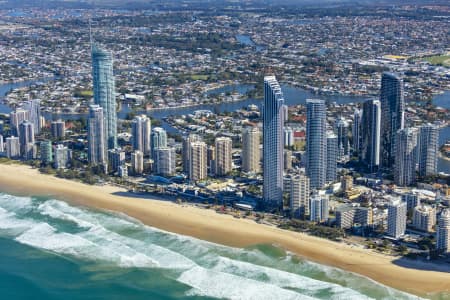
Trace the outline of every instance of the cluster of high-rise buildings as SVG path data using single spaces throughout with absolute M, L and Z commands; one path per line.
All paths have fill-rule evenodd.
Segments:
M 437 174 L 439 127 L 432 124 L 425 124 L 419 127 L 405 127 L 405 102 L 403 92 L 403 80 L 398 76 L 391 73 L 383 73 L 381 85 L 380 100 L 371 99 L 363 103 L 362 110 L 356 110 L 354 116 L 353 133 L 353 150 L 370 171 L 375 172 L 379 170 L 393 173 L 395 183 L 400 186 L 408 186 L 414 184 L 418 175 L 423 177 Z
M 292 168 L 292 152 L 284 148 L 294 146 L 294 134 L 292 128 L 286 126 L 288 112 L 280 85 L 274 76 L 265 76 L 264 81 L 264 100 L 262 114 L 262 152 L 260 128 L 250 122 L 242 131 L 241 169 L 245 174 L 263 174 L 262 202 L 265 206 L 282 208 L 289 202 L 292 217 L 305 218 L 318 223 L 327 222 L 329 218 L 329 199 L 322 189 L 338 180 L 338 162 L 347 160 L 352 154 L 366 165 L 368 172 L 375 173 L 381 171 L 393 174 L 394 182 L 400 186 L 414 185 L 417 176 L 423 177 L 437 174 L 438 142 L 439 128 L 432 124 L 410 127 L 405 126 L 405 105 L 402 80 L 395 74 L 383 73 L 381 84 L 380 99 L 371 99 L 364 102 L 361 108 L 355 110 L 352 128 L 349 121 L 339 116 L 333 124 L 328 124 L 326 101 L 318 99 L 306 99 L 306 146 L 302 161 L 305 171 L 285 172 Z M 92 44 L 93 103 L 89 107 L 87 126 L 87 157 L 90 165 L 103 167 L 104 171 L 116 173 L 127 177 L 129 170 L 135 175 L 141 175 L 150 170 L 156 175 L 170 177 L 176 174 L 177 160 L 177 149 L 168 142 L 167 132 L 161 127 L 152 127 L 151 119 L 144 115 L 137 115 L 131 122 L 131 163 L 127 164 L 127 152 L 118 146 L 117 133 L 117 115 L 112 54 Z M 208 176 L 223 177 L 233 172 L 233 141 L 230 137 L 218 135 L 210 146 L 198 134 L 189 134 L 182 139 L 182 166 L 184 173 L 191 182 L 204 181 Z M 405 233 L 408 209 L 412 212 L 414 228 L 429 232 L 436 226 L 439 250 L 449 251 L 450 212 L 444 209 L 437 221 L 435 208 L 415 203 L 411 205 L 403 199 L 395 198 L 388 205 L 387 233 L 396 239 Z M 11 136 L 5 140 L 0 136 L 0 151 L 4 148 L 8 157 L 30 159 L 36 158 L 36 145 L 35 136 L 43 126 L 38 99 L 28 103 L 24 109 L 18 109 L 11 113 Z M 336 210 L 336 222 L 340 228 L 350 228 L 355 224 L 367 225 L 372 223 L 372 213 L 370 208 L 348 205 L 343 205 Z M 39 142 L 41 161 L 46 164 L 53 163 L 56 168 L 66 168 L 71 158 L 71 151 L 61 144 L 54 147 L 48 139 Z M 50 127 L 53 138 L 62 139 L 65 135 L 65 125 L 63 121 L 53 121 Z

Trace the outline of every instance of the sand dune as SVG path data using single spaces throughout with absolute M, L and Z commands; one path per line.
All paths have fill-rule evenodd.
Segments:
M 450 270 L 433 271 L 419 270 L 420 263 L 408 262 L 408 268 L 393 263 L 394 259 L 374 252 L 298 233 L 283 230 L 269 226 L 257 224 L 249 220 L 234 218 L 228 215 L 217 214 L 213 211 L 189 206 L 181 206 L 171 202 L 120 196 L 116 194 L 125 191 L 119 188 L 110 186 L 91 186 L 46 175 L 40 174 L 37 170 L 21 165 L 2 165 L 0 167 L 0 190 L 21 195 L 38 195 L 53 196 L 80 205 L 121 212 L 140 220 L 145 224 L 176 233 L 188 235 L 216 243 L 238 247 L 245 247 L 256 244 L 266 243 L 277 244 L 290 251 L 314 261 L 361 274 L 381 283 L 416 295 L 425 296 L 441 292 L 447 292 L 450 296 Z

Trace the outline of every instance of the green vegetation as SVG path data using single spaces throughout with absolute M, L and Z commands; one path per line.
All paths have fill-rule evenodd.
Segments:
M 0 164 L 24 164 L 21 161 L 15 160 L 10 159 L 6 157 L 1 157 L 0 160 Z
M 314 223 L 306 221 L 298 220 L 291 220 L 279 225 L 280 228 L 285 229 L 291 230 L 299 232 L 304 232 L 316 236 L 336 241 L 340 241 L 345 236 L 345 232 L 343 229 L 318 225 Z
M 74 92 L 74 96 L 79 98 L 83 98 L 87 99 L 93 97 L 93 91 L 91 90 L 75 90 Z
M 422 59 L 429 62 L 429 63 L 434 65 L 445 66 L 450 67 L 450 55 L 437 55 L 433 56 L 423 57 Z
M 193 80 L 200 80 L 204 81 L 208 80 L 209 76 L 208 75 L 194 74 L 189 76 L 191 77 L 190 78 Z

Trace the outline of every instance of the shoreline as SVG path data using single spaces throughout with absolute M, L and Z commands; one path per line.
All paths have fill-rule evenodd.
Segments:
M 72 204 L 123 213 L 139 220 L 145 224 L 167 231 L 190 236 L 215 243 L 234 247 L 243 248 L 258 244 L 274 244 L 307 259 L 318 263 L 335 267 L 364 276 L 387 286 L 413 294 L 426 297 L 442 296 L 438 293 L 445 293 L 444 297 L 450 296 L 450 269 L 438 268 L 437 264 L 426 264 L 420 261 L 404 260 L 396 261 L 397 258 L 384 255 L 360 248 L 278 228 L 266 225 L 258 224 L 250 220 L 233 218 L 232 216 L 219 214 L 213 211 L 187 205 L 179 205 L 168 201 L 154 200 L 150 198 L 139 198 L 120 188 L 108 185 L 102 186 L 91 186 L 80 183 L 42 174 L 28 166 L 13 164 L 0 164 L 0 187 L 1 191 L 27 196 L 50 196 L 67 201 Z M 424 270 L 430 268 L 435 270 Z

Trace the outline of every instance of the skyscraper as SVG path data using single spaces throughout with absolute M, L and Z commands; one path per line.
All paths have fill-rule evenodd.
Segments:
M 394 180 L 397 185 L 402 186 L 406 186 L 414 184 L 416 180 L 416 175 L 415 170 L 417 159 L 417 151 L 416 153 L 417 145 L 417 130 L 410 128 L 406 128 L 398 131 L 396 137 L 395 143 L 396 145 L 395 159 L 394 172 Z
M 11 134 L 14 135 L 19 135 L 19 126 L 22 122 L 30 119 L 30 114 L 28 110 L 20 109 L 16 109 L 16 110 L 11 112 L 10 114 Z
M 60 144 L 56 146 L 55 153 L 55 158 L 54 162 L 56 170 L 57 169 L 62 169 L 66 168 L 71 158 L 71 154 L 72 154 L 71 150 L 61 144 Z
M 150 156 L 151 152 L 151 119 L 144 115 L 140 115 L 142 116 L 137 116 L 133 119 L 131 123 L 132 135 L 132 145 L 134 150 L 140 151 L 146 156 Z
M 105 144 L 108 149 L 113 149 L 117 147 L 117 118 L 115 92 L 115 85 L 113 71 L 113 58 L 111 53 L 98 47 L 97 45 L 93 44 L 92 47 L 92 74 L 93 80 L 94 102 L 96 104 L 103 108 L 104 122 L 103 128 L 105 132 L 104 136 L 106 144 Z
M 427 206 L 423 204 L 422 205 L 415 207 L 413 213 L 413 226 L 417 229 L 428 232 L 432 231 L 434 226 L 436 223 L 436 212 L 434 208 L 435 207 Z
M 283 132 L 284 130 L 284 144 L 286 147 L 290 147 L 294 145 L 294 132 L 292 128 L 290 127 L 284 127 Z
M 381 111 L 381 163 L 384 168 L 391 168 L 394 162 L 395 150 L 395 137 L 398 130 L 404 128 L 404 114 L 405 106 L 403 88 L 403 80 L 395 74 L 385 72 L 382 76 L 381 89 L 380 93 Z
M 31 100 L 26 103 L 26 108 L 29 112 L 29 121 L 33 124 L 34 132 L 35 134 L 39 134 L 41 129 L 41 119 L 40 104 L 40 100 L 36 99 L 32 100 Z
M 241 156 L 242 162 L 242 171 L 249 173 L 258 173 L 260 170 L 260 132 L 256 126 L 249 126 L 244 129 L 242 137 L 242 152 Z
M 139 175 L 143 173 L 144 163 L 144 157 L 143 152 L 139 151 L 140 150 L 136 150 L 132 153 L 131 154 L 131 162 L 132 170 L 135 175 Z
M 336 181 L 337 177 L 337 171 L 338 149 L 338 136 L 331 131 L 327 131 L 326 148 L 326 181 L 328 182 L 332 182 Z
M 427 124 L 420 127 L 418 142 L 419 176 L 427 176 L 437 174 L 437 164 L 439 152 L 439 128 L 436 126 L 431 124 Z
M 165 146 L 167 147 L 160 147 L 155 150 L 155 159 L 154 157 L 156 169 L 156 174 L 158 174 L 162 176 L 171 176 L 175 174 L 176 160 L 176 155 L 175 150 L 173 147 L 169 147 Z
M 28 121 L 23 121 L 19 126 L 19 138 L 20 142 L 21 154 L 24 159 L 29 160 L 33 159 L 35 156 L 35 151 L 34 146 L 35 148 L 34 142 L 35 144 L 34 129 L 34 124 Z
M 282 202 L 283 196 L 283 152 L 284 148 L 283 137 L 284 113 L 284 98 L 279 84 L 274 76 L 266 76 L 264 79 L 264 96 L 263 119 L 263 197 L 265 202 L 275 203 L 279 206 Z
M 291 180 L 290 204 L 291 213 L 293 217 L 302 218 L 310 214 L 310 182 L 308 177 L 303 174 L 294 176 Z
M 208 174 L 211 176 L 215 176 L 216 162 L 216 150 L 214 145 L 208 145 L 207 148 L 207 165 L 209 172 Z
M 90 164 L 95 165 L 101 164 L 105 165 L 107 159 L 106 155 L 107 151 L 105 135 L 104 125 L 103 118 L 103 108 L 98 105 L 91 105 L 89 110 L 88 127 L 88 159 Z
M 327 143 L 326 109 L 325 101 L 316 99 L 306 99 L 307 114 L 306 135 L 306 173 L 310 180 L 310 184 L 311 188 L 316 189 L 322 188 L 326 184 L 327 166 L 327 148 L 326 141 Z
M 352 128 L 352 137 L 353 151 L 358 157 L 360 156 L 361 146 L 361 127 L 362 111 L 358 109 L 355 109 L 354 114 L 354 116 Z
M 191 143 L 190 150 L 190 156 L 189 163 L 190 161 L 189 174 L 189 179 L 192 181 L 199 181 L 205 179 L 207 176 L 207 147 L 206 143 L 200 141 L 196 141 Z
M 125 151 L 119 148 L 115 148 L 117 149 L 112 149 L 108 150 L 108 162 L 111 168 L 112 173 L 113 172 L 117 172 L 119 171 L 119 167 L 123 166 L 125 163 Z
M 387 231 L 389 235 L 397 239 L 398 238 L 405 234 L 406 227 L 407 213 L 407 204 L 399 198 L 392 200 L 388 206 L 388 222 Z
M 343 117 L 339 117 L 336 121 L 335 123 L 334 130 L 337 136 L 337 141 L 338 159 L 341 160 L 346 156 L 349 154 L 349 140 L 348 136 L 349 132 L 349 125 L 347 121 Z
M 228 173 L 232 171 L 232 140 L 227 137 L 218 137 L 215 141 L 215 149 L 216 153 L 215 158 L 215 176 L 224 176 L 228 174 Z
M 320 195 L 316 193 L 311 196 L 310 201 L 310 221 L 316 222 L 320 223 L 328 221 L 329 215 L 329 199 L 326 197 Z
M 190 135 L 184 137 L 183 140 L 182 156 L 183 158 L 183 170 L 185 174 L 189 174 L 189 170 L 190 162 L 189 163 L 190 155 L 190 147 L 191 143 L 197 141 L 201 141 L 201 139 L 199 135 L 195 134 L 188 134 Z
M 15 159 L 20 157 L 20 142 L 18 137 L 15 137 L 14 136 L 6 138 L 6 156 L 11 159 Z
M 51 129 L 52 137 L 55 138 L 63 138 L 65 135 L 65 122 L 62 120 L 57 120 L 59 121 L 55 121 L 51 122 Z
M 367 100 L 363 105 L 363 109 L 361 123 L 361 156 L 362 160 L 367 166 L 371 172 L 375 172 L 378 168 L 380 164 L 380 145 L 381 123 L 381 105 L 380 101 L 376 100 Z
M 450 254 L 450 209 L 444 209 L 441 213 L 440 217 L 439 218 L 437 229 L 436 242 L 436 249 L 441 252 L 443 253 Z
M 152 155 L 154 155 L 156 150 L 157 149 L 161 147 L 167 147 L 167 134 L 165 130 L 163 128 L 159 127 L 154 127 L 151 134 L 151 141 Z
M 41 162 L 46 165 L 51 163 L 53 161 L 52 146 L 52 142 L 48 140 L 45 140 L 40 142 L 40 154 Z

